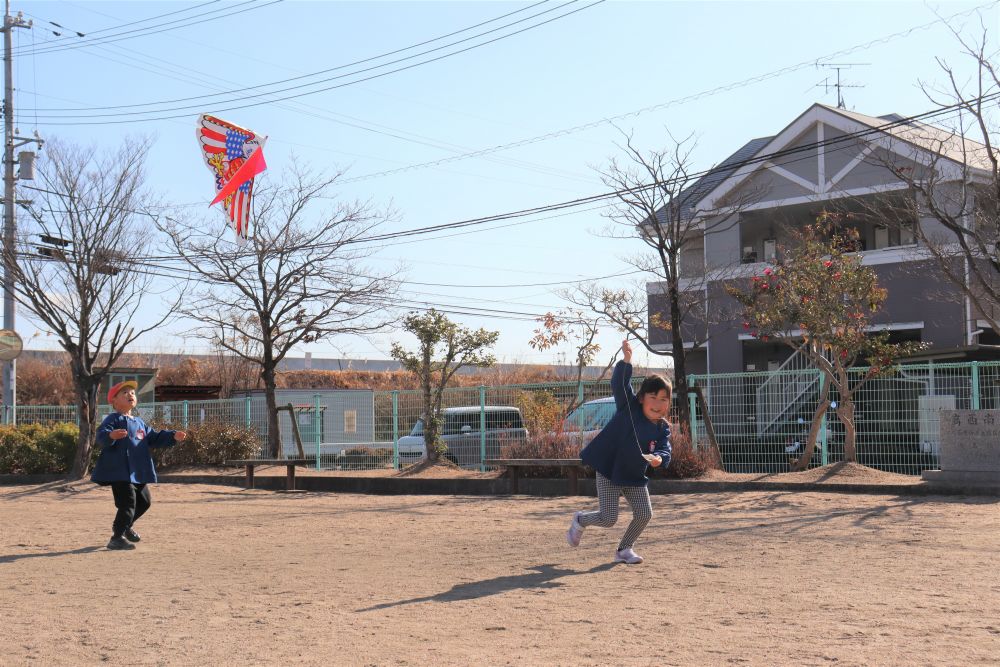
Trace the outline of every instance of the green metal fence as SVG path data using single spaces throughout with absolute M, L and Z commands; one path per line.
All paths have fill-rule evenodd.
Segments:
M 915 475 L 927 468 L 937 468 L 940 442 L 938 414 L 941 409 L 1000 409 L 1000 362 L 934 363 L 901 366 L 887 376 L 868 381 L 854 396 L 858 463 L 882 470 Z M 790 462 L 800 456 L 819 395 L 821 376 L 818 370 L 807 369 L 781 373 L 767 372 L 689 376 L 689 382 L 702 388 L 726 471 L 760 473 L 789 471 Z M 422 437 L 414 429 L 424 410 L 421 391 L 344 392 L 304 390 L 284 393 L 277 403 L 292 402 L 306 457 L 315 457 L 317 468 L 355 470 L 398 468 L 419 459 Z M 464 468 L 484 469 L 483 460 L 503 455 L 505 446 L 542 434 L 560 428 L 553 415 L 564 414 L 567 406 L 611 395 L 609 380 L 595 381 L 445 389 L 442 405 L 458 417 L 445 420 L 443 435 L 451 453 Z M 187 426 L 206 421 L 236 422 L 253 427 L 261 439 L 260 457 L 265 458 L 267 429 L 266 408 L 262 395 L 216 401 L 182 401 L 141 407 L 140 414 L 150 422 Z M 817 447 L 809 466 L 818 466 L 844 460 L 844 426 L 831 410 L 822 421 Z M 17 406 L 17 422 L 77 421 L 74 406 Z M 706 416 L 691 395 L 692 427 L 696 447 L 707 447 Z M 291 437 L 290 416 L 284 412 L 278 422 L 284 454 L 295 455 L 298 450 Z M 505 407 L 518 410 L 520 423 L 514 423 Z M 866 369 L 852 369 L 852 379 L 858 380 Z M 829 398 L 840 400 L 834 390 Z M 574 424 L 563 425 L 572 432 Z
M 943 409 L 977 409 L 1000 408 L 1000 362 L 903 364 L 887 376 L 871 379 L 854 393 L 857 459 L 860 464 L 886 471 L 918 476 L 923 469 L 937 468 L 940 443 L 939 411 Z M 822 377 L 818 370 L 773 373 L 769 372 L 691 376 L 690 380 L 702 387 L 727 472 L 787 472 L 791 461 L 801 455 L 820 393 Z M 845 428 L 832 409 L 821 422 L 817 447 L 809 465 L 813 467 L 844 460 Z M 699 408 L 691 419 L 701 447 L 707 442 L 704 416 Z M 850 370 L 851 383 L 859 381 L 867 369 L 857 368 Z M 779 410 L 771 409 L 775 394 L 782 396 Z M 832 390 L 829 399 L 839 401 L 840 397 Z

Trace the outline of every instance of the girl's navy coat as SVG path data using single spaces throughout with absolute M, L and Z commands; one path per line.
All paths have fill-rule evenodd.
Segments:
M 96 440 L 102 449 L 91 477 L 92 481 L 99 483 L 127 481 L 140 484 L 155 483 L 157 478 L 149 448 L 175 446 L 174 431 L 163 430 L 157 431 L 150 429 L 141 418 L 115 412 L 105 418 L 97 431 Z M 127 437 L 112 442 L 110 432 L 120 428 L 128 430 Z
M 670 428 L 665 419 L 655 424 L 645 417 L 641 405 L 631 387 L 632 365 L 620 360 L 616 365 L 611 380 L 612 389 L 616 404 L 616 412 L 605 428 L 581 451 L 581 459 L 617 486 L 645 486 L 648 482 L 645 472 L 648 464 L 642 456 L 643 452 L 661 456 L 663 468 L 668 465 L 671 457 Z

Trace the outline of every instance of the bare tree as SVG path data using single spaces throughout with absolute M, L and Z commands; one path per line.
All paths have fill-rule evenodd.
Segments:
M 29 310 L 42 327 L 52 332 L 69 357 L 81 431 L 69 477 L 76 480 L 87 474 L 96 428 L 100 384 L 126 348 L 145 333 L 157 328 L 169 318 L 178 302 L 168 300 L 152 313 L 139 311 L 140 304 L 148 299 L 158 275 L 145 263 L 152 240 L 147 212 L 157 203 L 143 185 L 149 142 L 130 139 L 114 152 L 104 153 L 57 142 L 49 142 L 39 171 L 40 181 L 30 208 L 32 223 L 21 227 L 16 245 L 6 256 L 10 285 L 18 302 Z
M 691 170 L 691 154 L 696 145 L 690 137 L 678 141 L 671 136 L 672 146 L 661 150 L 642 150 L 634 144 L 631 135 L 625 134 L 625 145 L 618 145 L 625 157 L 612 157 L 600 174 L 605 184 L 614 190 L 617 200 L 607 215 L 612 224 L 609 234 L 619 238 L 639 238 L 652 251 L 630 257 L 625 260 L 645 275 L 645 279 L 662 290 L 666 297 L 666 313 L 654 308 L 643 284 L 632 289 L 612 290 L 597 284 L 583 284 L 561 295 L 573 303 L 591 309 L 634 337 L 651 353 L 671 357 L 674 371 L 675 406 L 681 428 L 689 428 L 689 414 L 686 357 L 688 349 L 702 345 L 708 339 L 710 311 L 706 303 L 706 279 L 718 280 L 719 276 L 710 276 L 703 260 L 704 218 L 707 212 L 698 209 L 698 200 L 707 193 L 706 184 Z M 651 341 L 657 329 L 668 332 L 670 343 L 669 350 L 658 350 Z M 728 215 L 737 215 L 741 202 L 735 202 L 727 210 Z M 718 322 L 725 318 L 722 313 L 714 313 Z
M 968 79 L 943 60 L 937 60 L 947 82 L 941 91 L 927 84 L 920 84 L 928 99 L 954 119 L 947 129 L 915 122 L 889 131 L 888 145 L 890 152 L 874 154 L 870 161 L 886 168 L 909 188 L 907 197 L 882 197 L 866 206 L 866 213 L 915 237 L 921 250 L 935 261 L 935 268 L 969 303 L 974 311 L 969 318 L 985 320 L 994 331 L 1000 333 L 1000 114 L 997 103 L 1000 98 L 1000 67 L 984 26 L 977 41 L 952 30 L 965 55 L 972 63 L 976 73 Z
M 390 217 L 367 203 L 342 203 L 329 210 L 317 211 L 340 176 L 318 176 L 295 164 L 282 183 L 264 185 L 256 189 L 250 239 L 241 244 L 231 239 L 231 231 L 219 223 L 216 233 L 206 233 L 201 225 L 174 221 L 165 228 L 174 247 L 199 279 L 192 296 L 179 312 L 201 323 L 190 332 L 208 339 L 216 347 L 252 363 L 258 369 L 266 394 L 268 429 L 267 439 L 269 456 L 281 457 L 275 394 L 277 366 L 295 346 L 345 334 L 364 335 L 379 331 L 386 323 L 385 306 L 395 284 L 393 274 L 379 274 L 361 265 L 374 252 L 360 243 Z

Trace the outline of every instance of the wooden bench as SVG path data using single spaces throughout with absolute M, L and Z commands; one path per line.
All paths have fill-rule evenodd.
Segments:
M 496 467 L 503 467 L 508 470 L 510 482 L 510 493 L 514 494 L 518 493 L 518 483 L 522 469 L 552 467 L 563 468 L 567 470 L 569 491 L 569 495 L 578 495 L 578 484 L 579 474 L 583 469 L 583 464 L 580 459 L 487 459 L 484 465 Z
M 290 491 L 295 489 L 295 466 L 301 465 L 306 466 L 311 464 L 315 464 L 315 459 L 297 458 L 293 459 L 251 459 L 231 460 L 225 461 L 225 465 L 246 466 L 246 488 L 254 489 L 254 470 L 255 466 L 264 465 L 284 465 L 287 467 L 286 490 Z

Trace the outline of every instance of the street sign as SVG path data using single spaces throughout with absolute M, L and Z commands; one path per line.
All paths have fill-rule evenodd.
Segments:
M 15 331 L 7 329 L 0 329 L 0 360 L 5 361 L 10 361 L 16 359 L 22 351 L 23 347 L 23 342 L 21 338 Z

